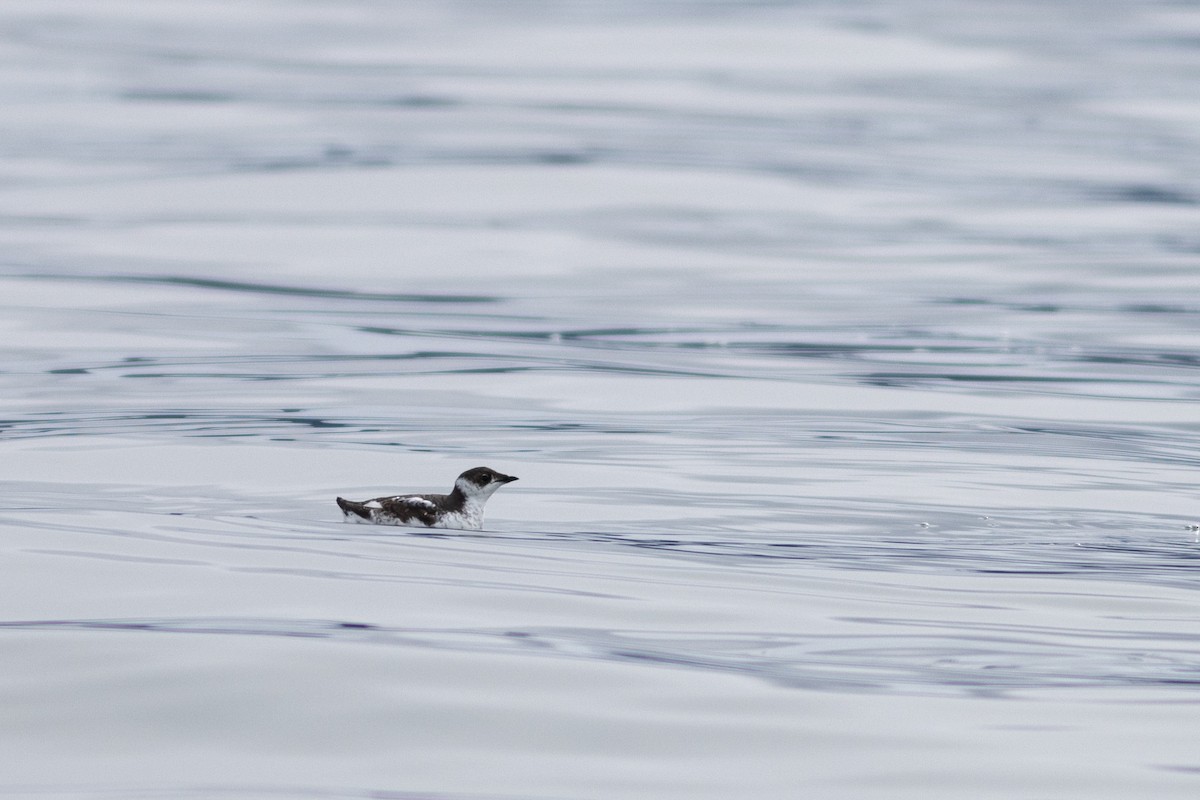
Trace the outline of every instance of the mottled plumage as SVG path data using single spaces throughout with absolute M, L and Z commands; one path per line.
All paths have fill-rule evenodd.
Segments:
M 411 494 L 376 498 L 361 502 L 350 501 L 339 497 L 335 500 L 345 517 L 381 524 L 468 530 L 482 529 L 484 504 L 500 486 L 518 479 L 485 467 L 477 467 L 464 472 L 456 479 L 454 487 L 449 494 Z

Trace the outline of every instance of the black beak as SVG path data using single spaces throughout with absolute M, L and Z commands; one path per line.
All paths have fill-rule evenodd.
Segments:
M 497 479 L 503 483 L 509 483 L 518 480 L 518 478 L 514 476 L 506 476 L 496 475 Z

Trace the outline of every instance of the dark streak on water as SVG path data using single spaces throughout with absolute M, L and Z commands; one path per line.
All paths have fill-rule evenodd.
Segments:
M 987 690 L 997 697 L 1015 689 L 1026 692 L 1074 686 L 1084 688 L 1200 685 L 1200 649 L 1191 636 L 1180 634 L 1173 638 L 1188 647 L 1171 655 L 1151 656 L 1135 652 L 1146 640 L 1157 641 L 1162 634 L 1148 635 L 1135 629 L 1084 636 L 1073 630 L 1000 626 L 963 626 L 955 632 L 938 635 L 937 629 L 949 627 L 915 619 L 855 619 L 881 628 L 924 629 L 922 633 L 845 637 L 709 632 L 697 637 L 684 637 L 669 631 L 600 631 L 589 629 L 500 630 L 391 628 L 358 622 L 271 619 L 83 620 L 0 622 L 0 629 L 33 630 L 129 631 L 237 636 L 295 637 L 398 647 L 415 647 L 489 653 L 535 652 L 540 657 L 629 661 L 706 671 L 742 673 L 784 686 L 814 690 L 934 694 Z

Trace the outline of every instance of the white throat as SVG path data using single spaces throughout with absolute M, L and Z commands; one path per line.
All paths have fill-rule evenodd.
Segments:
M 490 486 L 482 488 L 464 481 L 456 481 L 455 487 L 464 497 L 462 509 L 458 511 L 445 513 L 433 527 L 469 530 L 478 530 L 482 529 L 484 506 L 487 500 L 497 487 Z
M 467 481 L 461 480 L 457 480 L 455 486 L 464 497 L 466 505 L 478 504 L 481 509 L 486 500 L 498 489 L 501 484 L 497 483 L 491 483 L 483 487 L 480 487 Z

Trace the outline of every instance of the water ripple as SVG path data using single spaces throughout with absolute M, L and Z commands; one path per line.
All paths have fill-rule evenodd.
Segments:
M 997 697 L 1012 693 L 1056 689 L 1124 689 L 1133 686 L 1175 689 L 1200 686 L 1200 653 L 1190 632 L 1143 631 L 1135 628 L 1087 632 L 1031 626 L 943 623 L 917 619 L 886 618 L 856 620 L 876 626 L 898 626 L 906 632 L 887 635 L 801 635 L 777 633 L 696 633 L 550 628 L 531 629 L 405 628 L 347 621 L 223 618 L 49 620 L 0 622 L 0 632 L 25 630 L 103 632 L 109 631 L 263 637 L 281 637 L 472 652 L 615 662 L 747 675 L 787 687 L 822 691 L 984 695 Z

